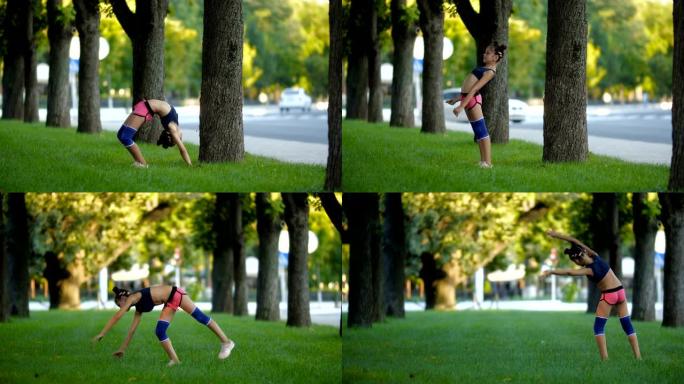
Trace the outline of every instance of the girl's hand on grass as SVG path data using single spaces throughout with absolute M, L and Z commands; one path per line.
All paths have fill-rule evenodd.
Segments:
M 122 358 L 124 355 L 124 351 L 122 350 L 118 350 L 113 353 L 114 358 L 115 357 Z

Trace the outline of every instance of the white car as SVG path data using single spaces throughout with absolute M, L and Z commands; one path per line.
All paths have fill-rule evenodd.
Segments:
M 445 118 L 450 121 L 458 121 L 467 122 L 468 120 L 466 114 L 462 113 L 456 118 L 452 112 L 456 105 L 459 104 L 451 105 L 447 104 L 446 101 L 455 97 L 460 100 L 460 96 L 461 92 L 460 88 L 450 88 L 443 91 Z M 523 122 L 525 119 L 527 114 L 528 106 L 525 102 L 517 99 L 509 99 L 509 118 L 512 122 L 517 123 Z
M 304 90 L 300 88 L 286 88 L 282 93 L 280 102 L 279 106 L 280 112 L 288 111 L 291 109 L 301 109 L 303 112 L 308 111 L 311 109 L 312 100 L 310 96 L 306 94 Z

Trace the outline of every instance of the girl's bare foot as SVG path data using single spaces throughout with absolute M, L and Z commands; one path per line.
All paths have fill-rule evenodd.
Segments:
M 172 360 L 166 365 L 169 367 L 180 364 L 182 362 L 175 360 L 177 361 Z

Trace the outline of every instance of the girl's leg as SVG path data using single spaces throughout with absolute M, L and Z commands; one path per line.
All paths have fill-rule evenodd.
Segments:
M 192 301 L 187 295 L 182 297 L 180 307 L 201 323 L 207 326 L 221 341 L 221 348 L 218 356 L 221 360 L 227 358 L 230 354 L 235 345 L 235 344 L 232 340 L 228 339 L 218 324 L 203 313 Z
M 480 153 L 480 162 L 481 166 L 484 163 L 490 166 L 491 164 L 491 142 L 489 138 L 478 140 L 478 144 Z M 480 120 L 484 117 L 482 112 L 481 105 L 477 104 L 469 110 L 466 110 L 466 114 L 471 124 Z
M 595 335 L 596 342 L 600 353 L 601 360 L 608 360 L 607 346 L 603 329 L 606 320 L 601 319 L 606 319 L 610 316 L 611 305 L 605 301 L 601 300 L 598 304 L 596 312 Z M 597 328 L 597 323 L 602 323 L 600 331 Z
M 137 144 L 133 144 L 133 145 L 127 148 L 127 149 L 132 156 L 136 162 L 142 165 L 146 165 L 146 162 Z
M 632 327 L 627 305 L 626 300 L 618 304 L 618 312 L 622 326 L 625 331 L 628 335 L 628 339 L 632 349 L 634 356 L 637 360 L 641 360 L 641 356 L 637 336 Z
M 176 364 L 180 362 L 170 340 L 166 334 L 166 330 L 167 330 L 172 320 L 175 313 L 174 309 L 168 308 L 164 308 L 161 314 L 157 324 L 156 332 L 157 336 L 160 340 L 162 347 L 167 354 L 170 360 L 168 365 L 171 366 Z

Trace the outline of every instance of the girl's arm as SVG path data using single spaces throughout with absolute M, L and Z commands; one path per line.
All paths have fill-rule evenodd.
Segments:
M 481 79 L 476 82 L 473 87 L 469 90 L 468 94 L 461 102 L 457 108 L 463 109 L 477 93 L 480 89 L 486 85 L 490 80 L 494 78 L 494 73 L 491 71 L 486 71 L 483 75 Z
M 579 269 L 559 269 L 549 270 L 542 272 L 542 276 L 545 277 L 552 274 L 554 275 L 567 276 L 593 276 L 593 271 L 589 268 L 583 268 Z
M 114 356 L 121 357 L 123 356 L 124 352 L 128 346 L 133 337 L 136 330 L 140 322 L 142 314 L 136 311 L 134 317 L 133 321 L 131 325 L 127 336 L 118 350 L 114 352 Z
M 180 137 L 179 130 L 179 126 L 178 128 L 174 123 L 173 126 L 170 130 L 169 129 L 172 139 L 177 146 L 179 150 L 180 154 L 183 159 L 188 165 L 192 166 L 192 163 L 188 153 Z
M 556 238 L 575 244 L 583 248 L 588 252 L 589 252 L 591 256 L 598 256 L 598 254 L 590 248 L 578 240 L 568 235 L 562 234 L 558 232 L 552 230 L 548 230 L 550 231 L 547 231 L 547 235 Z
M 129 309 L 134 303 L 135 297 L 129 296 L 125 303 L 115 315 L 109 320 L 100 333 L 93 338 L 93 341 L 98 341 L 102 339 L 106 334 L 120 319 Z

